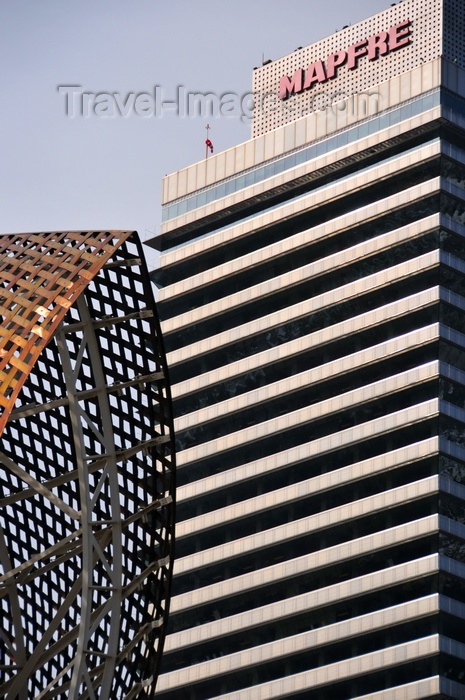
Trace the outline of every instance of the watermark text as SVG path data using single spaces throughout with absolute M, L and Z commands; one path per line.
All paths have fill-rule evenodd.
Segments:
M 314 113 L 329 111 L 336 115 L 344 112 L 348 117 L 364 118 L 382 111 L 381 95 L 375 90 L 349 95 L 341 91 L 332 92 L 326 91 L 309 92 L 284 101 L 279 99 L 279 93 L 273 91 L 263 94 L 246 93 L 239 95 L 233 92 L 222 93 L 191 91 L 181 85 L 176 87 L 173 93 L 167 94 L 161 86 L 157 85 L 149 92 L 129 92 L 125 93 L 105 91 L 96 92 L 84 89 L 81 84 L 59 85 L 58 92 L 62 95 L 65 115 L 71 118 L 87 118 L 96 117 L 106 119 L 137 117 L 144 118 L 160 118 L 167 116 L 212 118 L 216 117 L 239 118 L 245 123 L 250 123 L 254 116 L 259 117 L 280 113 L 278 121 L 284 123 Z

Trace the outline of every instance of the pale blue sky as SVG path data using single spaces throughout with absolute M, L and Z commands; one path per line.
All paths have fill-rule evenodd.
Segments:
M 11 232 L 65 229 L 136 228 L 144 239 L 152 232 L 158 233 L 161 219 L 160 186 L 162 176 L 204 158 L 205 122 L 212 126 L 210 137 L 217 152 L 250 138 L 250 126 L 237 116 L 209 118 L 177 116 L 173 109 L 165 109 L 161 116 L 140 116 L 132 109 L 128 116 L 99 117 L 90 109 L 90 117 L 68 117 L 65 112 L 66 94 L 58 92 L 58 86 L 80 85 L 87 93 L 118 93 L 124 101 L 130 92 L 154 94 L 154 86 L 158 84 L 162 100 L 173 100 L 179 84 L 188 92 L 245 93 L 251 90 L 252 68 L 261 64 L 262 57 L 275 59 L 391 5 L 383 0 L 247 0 L 1 0 L 0 15 L 0 232 Z

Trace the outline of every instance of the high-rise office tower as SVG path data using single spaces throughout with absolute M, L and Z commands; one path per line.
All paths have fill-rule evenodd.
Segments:
M 465 0 L 405 0 L 370 18 L 253 71 L 257 103 L 252 140 L 167 177 L 164 182 L 164 221 L 161 235 L 151 243 L 162 251 L 160 270 L 155 273 L 175 406 L 179 472 L 177 553 L 169 635 L 158 690 L 159 700 L 261 700 L 275 698 L 394 700 L 465 698 Z

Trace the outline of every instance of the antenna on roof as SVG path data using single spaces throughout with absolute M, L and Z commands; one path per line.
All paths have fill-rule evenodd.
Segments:
M 209 138 L 209 132 L 211 128 L 209 124 L 207 124 L 205 128 L 206 128 L 207 132 L 207 137 L 205 141 L 206 150 L 205 151 L 205 157 L 207 160 L 209 153 L 209 152 L 213 153 L 213 146 L 212 142 Z

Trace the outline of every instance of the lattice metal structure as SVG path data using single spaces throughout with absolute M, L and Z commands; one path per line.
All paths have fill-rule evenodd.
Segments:
M 0 346 L 0 698 L 23 700 L 61 698 L 110 700 L 153 697 L 169 607 L 174 525 L 174 458 L 171 404 L 164 353 L 150 282 L 137 233 L 125 231 L 97 232 L 92 231 L 0 236 L 1 313 Z

